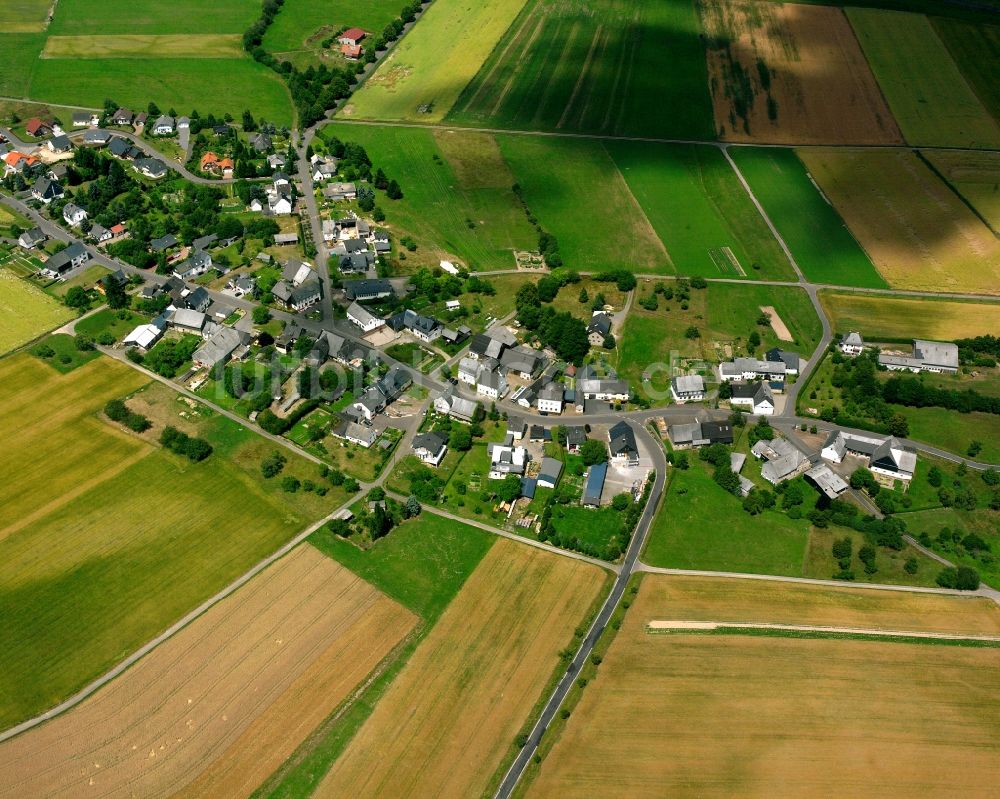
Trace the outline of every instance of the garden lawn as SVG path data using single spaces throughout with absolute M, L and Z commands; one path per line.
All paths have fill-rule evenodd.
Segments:
M 1000 329 L 1000 302 L 995 303 L 924 298 L 920 299 L 823 291 L 818 295 L 835 332 L 860 331 L 865 338 L 876 341 L 891 340 L 909 341 L 915 338 L 947 341 L 984 335 Z
M 245 0 L 214 0 L 210 4 L 198 0 L 174 0 L 170 4 L 155 0 L 59 0 L 55 17 L 49 29 L 50 35 L 169 34 L 177 33 L 200 34 L 231 33 L 242 34 L 259 15 L 259 5 Z
M 220 115 L 228 113 L 238 118 L 244 109 L 251 109 L 256 118 L 280 125 L 290 125 L 292 121 L 292 104 L 286 88 L 274 72 L 248 58 L 230 59 L 113 58 L 109 59 L 39 59 L 31 82 L 30 93 L 33 98 L 49 102 L 100 107 L 109 96 L 119 104 L 143 109 L 152 100 L 164 109 L 174 108 L 178 113 L 187 113 L 195 109 Z
M 146 323 L 150 320 L 147 316 L 131 311 L 126 311 L 124 320 L 119 317 L 119 311 L 110 309 L 104 309 L 92 315 L 79 321 L 75 327 L 76 333 L 90 336 L 95 339 L 102 333 L 109 332 L 117 339 L 121 339 L 138 326 Z
M 675 270 L 667 251 L 601 141 L 503 135 L 497 137 L 501 150 L 522 190 L 525 201 L 543 229 L 556 236 L 564 263 L 570 268 L 585 271 L 621 268 L 636 272 L 673 274 Z
M 784 514 L 770 510 L 754 518 L 743 510 L 740 500 L 725 491 L 714 482 L 706 465 L 697 460 L 697 453 L 689 453 L 690 469 L 683 471 L 675 469 L 668 492 L 655 520 L 642 559 L 651 566 L 801 576 L 810 526 L 807 520 L 792 520 Z
M 436 620 L 495 541 L 495 537 L 485 531 L 424 511 L 419 517 L 403 522 L 366 551 L 322 528 L 309 539 L 311 544 L 429 622 Z
M 519 129 L 573 131 L 621 136 L 642 136 L 711 139 L 714 133 L 700 23 L 691 0 L 661 0 L 651 3 L 640 0 L 596 0 L 587 3 L 530 0 L 457 101 L 447 119 L 460 123 Z M 669 80 L 661 79 L 669 70 Z
M 7 269 L 0 269 L 0 355 L 21 346 L 48 331 L 59 326 L 73 318 L 75 314 L 73 310 L 55 300 L 39 288 L 17 277 Z
M 475 0 L 436 0 L 426 11 L 420 22 L 396 46 L 341 112 L 341 116 L 368 119 L 400 119 L 429 122 L 440 122 L 449 111 L 462 89 L 475 74 L 524 5 L 525 0 L 496 0 L 486 3 Z
M 509 269 L 515 266 L 513 249 L 536 250 L 539 238 L 510 188 L 515 181 L 492 136 L 485 134 L 454 132 L 435 133 L 428 130 L 334 124 L 323 128 L 323 135 L 334 135 L 346 142 L 355 142 L 364 146 L 376 167 L 382 168 L 388 177 L 399 182 L 404 195 L 400 200 L 388 200 L 379 192 L 379 206 L 386 212 L 386 224 L 396 239 L 408 234 L 418 243 L 418 251 L 407 254 L 407 263 L 437 266 L 441 259 L 457 261 L 471 269 Z
M 581 546 L 575 548 L 598 553 L 597 557 L 604 557 L 611 539 L 621 535 L 624 515 L 608 505 L 598 509 L 585 508 L 578 505 L 562 505 L 556 504 L 553 508 L 552 523 L 563 547 L 575 541 Z
M 921 15 L 881 10 L 849 8 L 846 12 L 892 111 L 909 144 L 988 148 L 1000 147 L 1000 129 L 967 82 L 928 18 Z M 990 61 L 977 46 L 969 43 L 975 50 L 983 70 Z
M 636 199 L 642 207 L 656 232 L 667 247 L 679 274 L 713 277 L 757 277 L 782 280 L 795 279 L 794 271 L 722 153 L 715 147 L 655 144 L 640 142 L 607 142 L 607 148 Z M 738 263 L 738 268 L 727 258 L 723 248 L 728 248 Z
M 81 351 L 77 348 L 75 338 L 67 334 L 60 333 L 51 335 L 43 339 L 34 347 L 30 351 L 58 372 L 65 374 L 99 357 L 99 353 L 93 349 Z M 52 356 L 43 358 L 39 353 L 39 348 L 44 346 L 50 348 L 53 352 Z
M 784 240 L 807 279 L 811 282 L 884 289 L 887 285 L 837 212 L 820 193 L 801 162 L 793 151 L 788 149 L 743 147 L 731 149 L 731 155 L 759 201 Z

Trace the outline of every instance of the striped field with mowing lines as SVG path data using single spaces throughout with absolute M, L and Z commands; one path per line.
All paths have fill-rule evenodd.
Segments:
M 42 58 L 63 58 L 86 59 L 110 58 L 243 58 L 241 36 L 234 34 L 205 34 L 199 35 L 177 34 L 160 35 L 137 35 L 49 36 L 41 55 Z

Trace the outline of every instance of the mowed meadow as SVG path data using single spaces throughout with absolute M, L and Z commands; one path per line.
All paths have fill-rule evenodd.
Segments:
M 96 791 L 105 796 L 238 798 L 250 795 L 412 630 L 417 617 L 311 547 L 303 544 L 204 614 L 95 695 L 52 722 L 0 745 L 0 796 L 84 795 Z
M 657 619 L 806 624 L 994 635 L 1000 631 L 1000 611 L 990 600 L 771 584 L 750 580 L 715 580 L 647 575 L 602 663 L 524 795 L 530 797 L 652 799 L 664 796 L 770 796 L 778 785 L 785 796 L 988 796 L 1000 775 L 1000 719 L 994 711 L 1000 683 L 1000 650 L 865 640 L 832 640 L 729 634 L 650 634 L 645 627 Z
M 7 432 L 7 456 L 0 467 L 0 502 L 6 511 L 0 532 L 0 604 L 5 610 L 0 635 L 0 727 L 5 727 L 54 705 L 112 666 L 285 542 L 343 499 L 339 492 L 298 504 L 260 477 L 259 460 L 274 447 L 232 422 L 180 399 L 168 387 L 157 384 L 129 400 L 130 407 L 149 416 L 154 427 L 141 438 L 107 422 L 100 412 L 107 400 L 129 396 L 147 382 L 147 377 L 101 356 L 63 375 L 30 355 L 15 355 L 0 361 L 0 378 L 7 390 L 0 406 L 0 422 Z M 206 438 L 216 450 L 206 461 L 195 464 L 160 448 L 155 442 L 165 423 Z M 290 453 L 286 471 L 302 478 L 314 475 L 315 467 Z
M 75 315 L 73 311 L 37 287 L 19 278 L 8 269 L 0 268 L 0 356 L 33 340 L 40 335 L 70 320 Z
M 706 139 L 713 137 L 704 53 L 692 0 L 661 0 L 655 3 L 628 0 L 531 0 L 455 103 L 447 119 L 460 123 L 518 129 Z M 662 80 L 667 69 L 671 80 Z
M 512 741 L 542 694 L 544 686 L 561 662 L 557 653 L 567 645 L 608 580 L 598 568 L 501 539 L 495 543 L 391 685 L 313 795 L 317 797 L 374 797 L 479 796 L 489 790 L 505 757 L 512 751 Z
M 816 148 L 802 151 L 800 157 L 825 194 L 833 203 L 887 282 L 893 287 L 934 291 L 1000 293 L 1000 240 L 937 176 L 918 156 L 910 152 L 891 152 Z

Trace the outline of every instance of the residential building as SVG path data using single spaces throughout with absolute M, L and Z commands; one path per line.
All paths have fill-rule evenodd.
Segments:
M 327 199 L 333 201 L 355 200 L 357 196 L 356 184 L 352 182 L 333 182 L 324 186 L 322 190 L 323 196 Z
M 564 464 L 560 461 L 551 457 L 543 457 L 537 479 L 537 486 L 547 488 L 554 489 L 561 475 Z
M 920 340 L 913 340 L 913 356 L 891 354 L 882 351 L 878 357 L 879 364 L 891 371 L 902 371 L 940 373 L 956 373 L 959 366 L 959 357 L 958 346 L 954 343 Z
M 191 280 L 206 273 L 212 267 L 213 263 L 211 255 L 203 251 L 195 251 L 186 259 L 177 265 L 173 271 L 173 275 L 182 280 Z
M 166 310 L 165 317 L 167 322 L 174 327 L 191 332 L 196 332 L 200 334 L 204 331 L 208 320 L 205 313 L 186 308 L 174 308 Z
M 609 442 L 609 448 L 612 462 L 621 465 L 637 465 L 639 461 L 639 455 L 635 435 L 631 426 L 624 420 L 619 422 L 610 429 L 608 434 Z
M 628 400 L 630 395 L 630 385 L 628 381 L 613 379 L 603 379 L 587 378 L 578 380 L 576 386 L 578 406 L 582 400 L 595 400 L 611 402 L 624 402 Z
M 373 418 L 384 410 L 386 406 L 386 398 L 377 387 L 373 386 L 367 389 L 356 402 L 353 403 L 351 407 L 358 411 L 365 420 L 370 422 Z
M 507 382 L 505 377 L 499 369 L 490 369 L 480 368 L 476 383 L 477 394 L 488 397 L 493 400 L 499 399 L 506 394 L 508 387 Z
M 286 261 L 282 272 L 282 279 L 294 287 L 297 287 L 316 276 L 310 264 L 295 258 L 291 258 Z
M 388 280 L 380 279 L 367 279 L 363 280 L 352 280 L 343 282 L 343 290 L 347 299 L 358 302 L 368 302 L 392 297 L 394 293 L 392 285 Z
M 63 135 L 55 136 L 45 142 L 45 146 L 50 152 L 58 154 L 67 153 L 72 151 L 72 144 L 67 136 Z
M 566 451 L 572 454 L 578 454 L 583 444 L 587 439 L 586 431 L 584 427 L 580 426 L 568 426 L 566 429 L 566 443 L 565 445 Z
M 461 397 L 456 394 L 453 388 L 449 386 L 434 402 L 434 408 L 436 412 L 448 415 L 460 421 L 468 423 L 473 422 L 479 408 L 479 403 Z
M 134 161 L 133 166 L 139 173 L 152 179 L 160 179 L 166 176 L 168 172 L 168 168 L 164 162 L 157 158 L 139 158 Z
M 33 249 L 41 245 L 49 238 L 42 232 L 40 228 L 35 227 L 24 232 L 18 237 L 18 242 L 24 249 Z
M 155 253 L 163 252 L 178 246 L 179 242 L 173 234 L 167 234 L 167 235 L 159 238 L 155 238 L 150 241 L 150 248 Z
M 447 452 L 447 440 L 443 433 L 434 431 L 417 434 L 414 438 L 412 444 L 413 452 L 421 462 L 434 467 L 438 467 Z
M 31 194 L 33 198 L 47 205 L 53 201 L 63 197 L 65 192 L 62 186 L 58 181 L 52 180 L 46 177 L 39 177 L 35 182 L 31 190 Z
M 111 231 L 99 224 L 95 223 L 91 228 L 88 235 L 94 242 L 99 244 L 110 240 L 114 237 Z
M 88 146 L 98 147 L 102 147 L 106 145 L 110 142 L 111 138 L 110 134 L 103 130 L 89 130 L 84 133 L 83 139 L 83 143 Z
M 740 357 L 731 362 L 719 364 L 719 375 L 721 380 L 725 381 L 748 380 L 772 380 L 777 379 L 784 380 L 787 369 L 783 361 L 773 361 L 744 357 Z
M 162 115 L 152 124 L 151 132 L 155 135 L 172 135 L 175 131 L 175 122 L 173 117 L 166 115 Z
M 912 477 L 916 466 L 917 456 L 915 450 L 905 446 L 895 437 L 881 438 L 837 431 L 832 431 L 821 451 L 821 458 L 839 464 L 848 454 L 866 460 L 869 469 L 875 474 L 908 482 Z
M 850 357 L 854 357 L 860 354 L 864 348 L 864 342 L 860 332 L 849 332 L 840 342 L 839 347 L 842 353 Z
M 504 351 L 500 358 L 501 364 L 509 371 L 514 373 L 523 380 L 530 380 L 540 370 L 544 363 L 544 359 L 542 355 L 530 347 L 520 345 Z
M 763 478 L 774 485 L 797 476 L 810 468 L 810 461 L 802 452 L 786 439 L 776 438 L 772 440 L 760 440 L 752 447 L 751 452 L 754 456 L 765 461 L 761 469 L 761 474 Z
M 563 385 L 553 382 L 543 388 L 539 393 L 537 397 L 537 408 L 539 412 L 544 413 L 561 414 L 563 409 L 564 395 Z
M 732 386 L 732 395 L 730 401 L 730 407 L 744 409 L 757 416 L 768 416 L 774 414 L 775 408 L 774 395 L 769 385 L 765 383 L 737 383 Z
M 99 123 L 99 117 L 96 113 L 83 111 L 85 112 L 73 112 L 71 118 L 71 123 L 74 128 L 89 127 L 97 126 Z
M 604 485 L 606 479 L 608 466 L 607 461 L 591 466 L 586 475 L 584 491 L 582 498 L 582 503 L 584 507 L 596 508 L 600 506 Z
M 63 208 L 63 217 L 66 223 L 74 227 L 78 226 L 89 217 L 85 209 L 69 201 Z
M 134 118 L 132 112 L 126 108 L 119 108 L 112 116 L 110 120 L 110 124 L 120 126 L 131 126 Z
M 798 375 L 800 368 L 800 357 L 798 353 L 784 350 L 776 347 L 767 351 L 765 355 L 765 359 L 770 362 L 782 362 L 785 366 L 785 374 L 789 374 Z
M 825 464 L 820 463 L 806 471 L 804 476 L 831 500 L 837 498 L 849 488 L 849 484 Z
M 517 417 L 509 416 L 507 423 L 506 434 L 513 440 L 522 440 L 527 433 L 528 426 L 524 420 Z
M 229 361 L 234 352 L 242 345 L 249 341 L 249 336 L 233 328 L 220 326 L 193 355 L 193 361 L 198 366 L 208 368 L 214 368 Z
M 529 458 L 526 448 L 522 446 L 515 446 L 510 435 L 503 444 L 493 443 L 488 444 L 487 448 L 491 463 L 488 475 L 489 479 L 503 479 L 509 474 L 523 475 Z
M 355 324 L 365 333 L 371 332 L 385 325 L 385 320 L 371 313 L 356 301 L 353 301 L 347 310 L 347 316 L 348 320 Z
M 257 153 L 264 153 L 270 150 L 272 146 L 272 139 L 268 133 L 261 131 L 250 137 L 250 144 Z
M 674 401 L 679 404 L 682 404 L 689 401 L 702 401 L 705 397 L 705 387 L 702 375 L 681 375 L 671 379 L 671 394 Z
M 48 258 L 40 271 L 44 275 L 53 278 L 59 278 L 64 276 L 73 269 L 81 265 L 90 259 L 90 254 L 80 243 L 76 242 Z
M 601 346 L 607 336 L 611 333 L 612 325 L 612 320 L 610 316 L 602 311 L 594 311 L 587 328 L 588 340 L 591 346 Z
M 35 138 L 39 138 L 53 133 L 53 123 L 36 118 L 32 118 L 27 121 L 25 129 L 28 135 Z

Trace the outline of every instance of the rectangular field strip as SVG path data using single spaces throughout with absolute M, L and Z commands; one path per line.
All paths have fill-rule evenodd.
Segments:
M 49 36 L 40 58 L 60 59 L 143 58 L 242 58 L 244 54 L 240 36 L 235 34 L 165 34 L 161 35 L 123 35 Z

